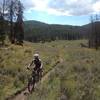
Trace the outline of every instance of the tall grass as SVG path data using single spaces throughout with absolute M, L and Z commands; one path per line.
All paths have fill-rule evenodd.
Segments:
M 35 100 L 72 100 L 99 100 L 100 98 L 100 66 L 100 51 L 97 51 L 93 49 L 85 48 L 81 48 L 80 45 L 81 42 L 86 43 L 86 41 L 58 41 L 60 42 L 55 42 L 52 44 L 55 49 L 55 46 L 58 50 L 59 48 L 59 57 L 63 59 L 63 63 L 59 64 L 56 68 L 55 72 L 50 75 L 47 80 L 46 79 L 42 85 L 41 83 L 39 88 L 40 89 L 37 89 L 33 95 L 29 97 L 29 100 L 31 100 L 35 98 Z M 40 90 L 42 94 L 39 94 Z M 55 87 L 55 89 L 51 88 L 54 87 Z M 41 87 L 43 87 L 43 89 L 40 88 Z M 55 83 L 56 81 L 56 85 Z M 52 96 L 51 94 L 52 92 Z

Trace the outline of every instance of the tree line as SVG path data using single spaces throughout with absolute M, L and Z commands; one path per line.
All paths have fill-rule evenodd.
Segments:
M 24 8 L 23 5 L 20 0 L 4 0 L 0 1 L 0 40 L 3 46 L 4 42 L 4 41 L 7 35 L 8 35 L 9 39 L 12 44 L 16 43 L 21 44 L 23 44 L 24 35 L 23 22 L 23 12 Z
M 67 26 L 59 26 L 59 28 L 56 24 L 55 26 L 53 25 L 46 25 L 48 26 L 44 26 L 36 27 L 35 26 L 32 28 L 27 28 L 27 27 L 26 25 L 25 32 L 25 40 L 27 40 L 33 42 L 41 42 L 39 41 L 43 42 L 47 41 L 62 40 L 74 40 L 83 39 L 84 37 L 84 35 L 79 32 L 78 33 L 77 27 L 70 26 L 70 28 Z

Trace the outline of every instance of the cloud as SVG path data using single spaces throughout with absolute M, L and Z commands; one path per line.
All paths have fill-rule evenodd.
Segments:
M 100 12 L 100 1 L 98 1 L 94 4 L 93 5 L 94 12 L 98 12 L 96 13 Z
M 32 13 L 30 12 L 34 10 L 36 11 L 47 12 L 45 13 L 61 16 L 59 15 L 69 16 L 67 15 L 77 16 L 86 15 L 94 13 L 99 13 L 100 11 L 100 0 L 86 0 L 88 1 L 84 0 L 21 0 L 23 3 L 25 7 L 27 12 L 30 13 Z

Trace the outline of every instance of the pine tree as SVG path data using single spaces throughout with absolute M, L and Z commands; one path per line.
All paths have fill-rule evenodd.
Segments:
M 4 26 L 5 22 L 4 17 L 5 3 L 5 0 L 3 0 L 3 4 L 1 4 L 0 11 L 0 40 L 2 44 L 3 46 L 4 44 L 5 36 L 5 32 L 4 29 L 5 31 Z
M 91 32 L 89 36 L 89 47 L 95 47 L 97 51 L 98 47 L 99 49 L 100 43 L 100 27 L 99 29 L 100 25 L 98 22 L 100 21 L 99 15 L 94 15 L 96 16 L 91 16 Z
M 14 31 L 15 29 L 15 35 L 16 33 L 15 37 L 16 35 L 17 44 L 23 45 L 21 44 L 23 44 L 24 36 L 23 22 L 23 10 L 24 8 L 21 2 L 19 1 L 18 2 L 17 16 L 17 20 L 15 24 Z

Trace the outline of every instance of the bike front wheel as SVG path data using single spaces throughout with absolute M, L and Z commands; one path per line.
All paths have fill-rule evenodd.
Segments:
M 28 90 L 31 94 L 34 90 L 35 82 L 35 79 L 32 77 L 31 77 L 28 82 Z

